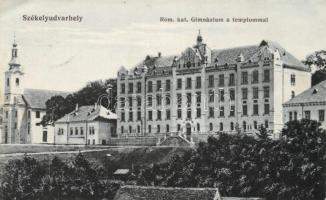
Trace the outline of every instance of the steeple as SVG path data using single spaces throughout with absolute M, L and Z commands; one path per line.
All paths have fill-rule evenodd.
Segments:
M 18 58 L 18 50 L 15 36 L 14 35 L 14 40 L 12 50 L 11 59 L 9 63 L 10 69 L 12 69 L 14 67 L 19 67 L 20 65 Z
M 200 32 L 200 28 L 198 31 L 197 42 L 198 47 L 200 44 L 202 44 L 203 39 Z

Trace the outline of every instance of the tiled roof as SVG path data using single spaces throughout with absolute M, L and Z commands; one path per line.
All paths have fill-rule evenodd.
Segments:
M 214 200 L 216 197 L 216 200 L 221 200 L 219 193 L 217 188 L 174 188 L 168 187 L 134 186 L 122 186 L 117 193 L 114 199 L 115 200 L 164 200 L 199 200 L 197 199 L 204 200 Z
M 45 104 L 47 100 L 54 96 L 61 96 L 66 97 L 69 93 L 70 92 L 57 91 L 49 90 L 31 89 L 25 89 L 24 92 L 23 98 L 29 107 L 37 109 L 46 109 L 46 105 Z
M 316 85 L 311 88 L 306 90 L 288 101 L 284 103 L 285 106 L 291 104 L 309 103 L 313 103 L 326 102 L 326 80 L 325 80 Z
M 102 106 L 97 106 L 97 108 L 94 107 L 96 106 L 91 105 L 93 106 L 82 106 L 78 108 L 78 111 L 74 111 L 57 120 L 56 123 L 75 122 L 86 121 L 92 121 L 100 118 L 103 119 L 111 120 L 115 120 L 117 119 L 117 115 L 109 110 Z

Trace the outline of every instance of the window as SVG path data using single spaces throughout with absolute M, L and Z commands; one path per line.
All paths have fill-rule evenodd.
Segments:
M 95 145 L 95 139 L 93 139 L 93 145 Z
M 73 135 L 73 128 L 71 126 L 70 131 L 70 135 Z
M 231 131 L 235 130 L 234 129 L 234 123 L 232 122 L 231 121 L 230 126 Z
M 190 107 L 191 106 L 192 98 L 192 94 L 191 93 L 187 93 L 186 95 L 187 99 L 187 106 Z
M 182 103 L 182 96 L 179 92 L 177 95 L 177 103 L 178 107 L 181 107 Z
M 47 131 L 43 131 L 43 138 L 42 136 L 43 142 L 47 142 Z
M 137 133 L 140 133 L 140 127 L 141 126 L 137 125 Z
M 157 106 L 161 106 L 162 104 L 162 95 L 161 94 L 157 94 L 156 97 L 156 102 Z
M 269 126 L 269 121 L 267 120 L 265 120 L 265 128 L 268 128 Z
M 254 129 L 257 129 L 258 128 L 257 121 L 254 121 Z
M 153 102 L 152 101 L 152 96 L 148 96 L 147 98 L 147 102 L 148 106 L 150 106 L 151 107 Z
M 78 135 L 78 129 L 79 128 L 75 127 L 75 135 Z
M 298 112 L 294 111 L 294 120 L 297 120 L 297 113 Z
M 123 94 L 125 93 L 125 85 L 126 84 L 122 83 L 121 83 L 120 87 L 121 85 L 121 89 L 120 93 Z
M 196 87 L 197 89 L 201 88 L 201 77 L 199 76 L 200 77 L 196 77 Z
M 325 121 L 325 110 L 319 110 L 319 121 Z
M 196 117 L 199 118 L 201 117 L 201 108 L 197 108 L 196 111 Z
M 234 117 L 235 115 L 235 107 L 236 106 L 232 105 L 230 107 L 230 117 Z
M 259 115 L 259 109 L 257 108 L 259 108 L 258 105 L 259 104 L 254 104 L 253 107 L 253 115 Z
M 168 108 L 166 111 L 166 119 L 169 120 L 170 120 L 171 116 L 171 112 Z
M 209 107 L 209 118 L 214 118 L 214 107 Z
M 139 96 L 138 95 L 136 99 L 137 101 L 137 106 L 141 106 L 142 100 L 141 102 L 141 97 Z
M 19 86 L 19 80 L 20 82 L 19 78 L 16 78 L 16 79 L 15 83 L 16 81 L 16 86 Z
M 170 80 L 166 80 L 166 85 L 165 89 L 166 91 L 170 91 L 171 89 L 171 81 Z
M 137 112 L 137 120 L 140 121 L 141 119 L 141 111 L 139 109 Z
M 133 121 L 133 113 L 131 109 L 129 112 L 129 121 Z
M 291 85 L 295 85 L 296 83 L 296 78 L 295 74 L 291 74 L 290 79 Z
M 166 105 L 170 105 L 171 104 L 170 99 L 170 95 L 166 95 L 165 100 Z
M 40 118 L 40 111 L 36 111 L 36 118 Z
M 201 124 L 197 123 L 197 130 L 199 133 L 200 129 L 200 125 Z
M 191 89 L 192 87 L 192 81 L 190 77 L 186 79 L 186 89 Z
M 219 113 L 220 113 L 220 117 L 224 117 L 224 106 L 220 106 Z
M 230 74 L 229 79 L 229 86 L 234 86 L 235 84 L 235 76 L 232 72 L 232 74 Z
M 209 90 L 209 102 L 214 102 L 214 98 L 215 94 L 214 96 L 214 90 Z
M 124 123 L 125 119 L 125 112 L 121 112 L 121 121 L 123 121 Z
M 256 71 L 253 71 L 252 76 L 252 83 L 258 83 L 259 81 L 259 77 L 258 70 L 254 70 Z
M 177 131 L 180 131 L 181 129 L 181 125 L 179 124 L 177 124 Z
M 191 109 L 188 109 L 187 112 L 187 119 L 191 119 Z
M 121 133 L 124 133 L 124 126 L 121 126 Z
M 246 88 L 242 88 L 242 99 L 247 99 L 248 97 L 248 89 Z
M 267 85 L 265 88 L 264 86 L 264 98 L 269 98 L 270 96 L 270 89 Z
M 5 113 L 5 117 L 8 118 L 9 116 L 9 112 L 7 110 Z
M 177 118 L 180 119 L 182 118 L 182 111 L 183 110 L 179 109 L 177 111 Z
M 84 130 L 83 127 L 80 127 L 80 135 L 83 135 L 84 134 Z
M 247 127 L 246 121 L 243 121 L 243 130 L 246 131 Z
M 271 70 L 267 69 L 265 70 L 264 71 L 264 80 L 263 81 L 265 82 L 269 82 L 270 80 L 270 71 Z
M 162 88 L 161 80 L 157 80 L 156 85 L 156 91 L 160 91 Z
M 30 123 L 28 123 L 27 126 L 27 132 L 29 136 L 30 133 Z M 63 128 L 62 130 L 62 135 L 63 133 Z
M 132 97 L 128 97 L 129 107 L 130 107 L 134 106 L 132 105 L 133 101 Z
M 253 99 L 258 99 L 259 97 L 259 92 L 258 87 L 254 87 L 253 90 Z
M 269 114 L 270 110 L 270 105 L 268 104 L 264 104 L 264 114 L 267 115 Z
M 209 123 L 209 130 L 212 131 L 213 131 L 213 124 L 211 123 Z
M 244 84 L 248 84 L 248 72 L 247 71 L 243 71 L 241 74 L 241 83 Z
M 230 99 L 231 101 L 235 100 L 235 90 L 234 89 L 230 89 L 229 91 L 230 95 Z
M 196 92 L 196 103 L 199 103 L 197 104 L 201 103 L 201 92 Z
M 305 116 L 305 120 L 306 119 L 310 120 L 311 118 L 311 113 L 308 109 L 307 111 L 304 111 Z
M 292 121 L 293 119 L 293 117 L 292 112 L 289 112 L 289 121 Z
M 141 93 L 141 86 L 142 86 L 141 82 L 137 82 L 137 93 Z
M 160 133 L 160 125 L 157 125 L 157 133 Z
M 214 75 L 209 75 L 209 78 L 208 87 L 214 87 Z
M 129 126 L 129 133 L 132 133 L 132 126 Z
M 291 91 L 291 98 L 294 98 L 295 96 L 295 92 L 293 91 Z
M 133 83 L 129 83 L 128 86 L 128 93 L 133 93 Z
M 151 125 L 148 125 L 148 133 L 151 133 L 152 132 L 151 127 Z
M 11 85 L 10 84 L 10 80 L 11 79 L 7 78 L 7 86 Z
M 125 107 L 125 99 L 126 98 L 122 97 L 120 99 L 120 107 L 123 108 Z
M 152 81 L 149 81 L 148 83 L 147 90 L 149 93 L 152 92 L 153 92 L 153 85 Z
M 220 74 L 219 77 L 219 86 L 222 87 L 224 86 L 224 74 Z
M 243 105 L 242 108 L 242 112 L 244 116 L 248 115 L 247 105 Z
M 182 89 L 182 79 L 177 79 L 177 89 Z
M 219 130 L 222 131 L 223 131 L 223 123 L 221 121 L 219 125 Z
M 222 102 L 224 102 L 224 89 L 220 89 L 219 92 L 220 99 L 218 99 Z
M 157 110 L 157 120 L 161 120 L 161 117 L 162 115 L 160 110 Z
M 166 131 L 167 133 L 170 132 L 170 128 L 168 123 L 166 126 Z
M 148 111 L 148 120 L 152 121 L 153 120 L 152 111 Z

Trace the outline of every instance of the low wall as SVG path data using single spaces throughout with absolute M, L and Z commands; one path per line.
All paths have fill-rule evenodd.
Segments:
M 110 138 L 109 142 L 108 140 L 108 145 L 113 146 L 156 146 L 156 144 L 158 140 L 156 137 L 127 137 L 123 138 Z

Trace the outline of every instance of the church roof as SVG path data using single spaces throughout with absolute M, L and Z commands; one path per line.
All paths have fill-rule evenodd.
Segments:
M 126 186 L 122 186 L 118 191 L 114 199 L 115 200 L 156 200 L 161 199 L 168 200 L 172 200 L 176 199 L 181 200 L 199 200 L 197 199 L 206 200 L 214 200 L 216 196 L 220 196 L 217 188 L 181 188 L 163 187 L 141 186 L 134 186 L 128 185 Z M 221 198 L 216 198 L 216 200 L 221 200 Z
M 56 91 L 50 90 L 32 89 L 25 89 L 24 91 L 23 98 L 25 101 L 28 107 L 38 109 L 46 109 L 46 104 L 45 104 L 47 100 L 54 96 L 61 96 L 66 97 L 69 93 L 70 92 Z
M 57 120 L 56 123 L 76 122 L 85 121 L 92 121 L 100 118 L 102 119 L 111 120 L 115 120 L 117 119 L 117 115 L 109 110 L 102 106 L 96 106 L 96 107 L 93 105 L 89 106 L 83 106 L 79 107 L 77 111 L 75 110 L 72 112 L 67 114 L 63 117 Z
M 325 80 L 316 85 L 311 88 L 304 91 L 298 95 L 288 101 L 284 103 L 284 106 L 299 104 L 306 103 L 315 103 L 326 102 L 326 80 Z

